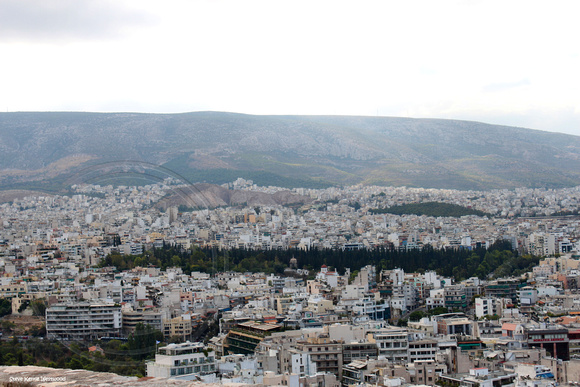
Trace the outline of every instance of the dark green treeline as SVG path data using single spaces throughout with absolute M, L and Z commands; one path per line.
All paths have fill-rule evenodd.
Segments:
M 376 266 L 378 270 L 400 268 L 408 272 L 436 271 L 440 275 L 452 277 L 459 280 L 475 276 L 484 279 L 490 276 L 501 277 L 520 274 L 529 270 L 539 262 L 539 257 L 526 255 L 522 256 L 512 249 L 509 241 L 498 241 L 488 249 L 480 248 L 472 250 L 462 249 L 434 249 L 428 245 L 419 250 L 402 251 L 387 248 L 365 249 L 354 251 L 348 251 L 328 249 L 311 249 L 307 251 L 295 249 L 281 250 L 265 250 L 261 251 L 241 249 L 222 250 L 200 249 L 187 250 L 168 246 L 150 251 L 138 256 L 126 256 L 115 254 L 107 256 L 100 266 L 114 266 L 119 270 L 124 270 L 139 266 L 151 265 L 164 269 L 171 267 L 181 267 L 185 272 L 198 271 L 209 273 L 225 271 L 283 273 L 285 268 L 289 267 L 290 259 L 294 257 L 298 260 L 298 268 L 317 270 L 324 264 L 342 272 L 349 267 L 353 271 L 370 264 Z

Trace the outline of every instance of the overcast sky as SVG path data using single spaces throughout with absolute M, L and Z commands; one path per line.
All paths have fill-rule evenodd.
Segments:
M 0 111 L 89 111 L 182 112 L 208 110 L 260 114 L 323 114 L 425 117 L 475 120 L 580 135 L 580 24 L 577 20 L 580 9 L 578 1 L 453 1 L 435 0 L 417 1 L 217 0 L 196 1 L 122 0 L 0 0 Z

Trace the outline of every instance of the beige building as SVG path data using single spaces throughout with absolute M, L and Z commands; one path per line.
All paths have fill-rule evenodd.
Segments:
M 17 296 L 23 295 L 27 293 L 27 282 L 21 282 L 19 283 L 14 283 L 6 285 L 0 285 L 0 298 L 5 298 L 10 299 Z
M 184 341 L 191 338 L 192 330 L 192 322 L 190 316 L 186 315 L 182 315 L 169 320 L 163 320 L 163 333 L 166 338 L 176 337 L 180 337 Z
M 309 354 L 312 360 L 316 365 L 316 370 L 319 372 L 329 372 L 338 375 L 342 375 L 343 362 L 342 353 L 342 341 L 331 340 L 327 334 L 323 334 L 317 337 L 310 337 L 303 341 L 298 341 L 296 347 L 299 350 Z

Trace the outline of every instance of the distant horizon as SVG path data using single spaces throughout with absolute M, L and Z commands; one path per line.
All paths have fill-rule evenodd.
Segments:
M 548 4 L 537 0 L 437 1 L 420 0 L 405 2 L 330 0 L 311 1 L 301 0 L 194 1 L 173 0 L 168 3 L 149 0 L 88 1 L 9 0 L 0 2 L 0 48 L 5 59 L 0 64 L 0 111 L 138 112 L 164 114 L 201 111 L 237 112 L 256 115 L 342 115 L 454 119 L 580 135 L 580 76 L 580 49 L 575 39 L 580 33 L 576 17 L 577 2 L 566 0 Z
M 495 126 L 502 126 L 543 132 L 576 136 L 580 136 L 580 134 L 563 132 L 559 131 L 534 128 L 522 126 L 491 122 L 473 119 L 433 117 L 418 117 L 406 116 L 358 114 L 267 114 L 260 114 L 230 111 L 210 110 L 197 110 L 173 112 L 156 112 L 134 111 L 94 111 L 72 110 L 49 110 L 45 111 L 37 110 L 20 110 L 18 111 L 8 111 L 0 112 L 0 114 L 5 113 L 76 113 L 99 114 L 133 114 L 172 115 L 199 113 L 214 113 L 235 114 L 240 115 L 268 117 L 266 116 L 279 117 L 289 116 L 302 117 L 332 116 L 341 117 L 357 117 L 380 118 L 397 118 L 406 119 L 429 120 L 461 121 L 478 123 Z

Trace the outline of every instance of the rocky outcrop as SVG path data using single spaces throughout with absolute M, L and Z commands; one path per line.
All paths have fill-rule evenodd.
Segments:
M 284 206 L 306 204 L 312 201 L 310 197 L 299 195 L 287 190 L 277 192 L 273 194 L 252 191 L 240 190 L 230 190 L 218 185 L 206 184 L 197 184 L 189 186 L 176 188 L 167 196 L 160 200 L 156 206 L 164 210 L 169 207 L 176 206 L 183 206 L 191 208 L 213 208 L 223 206 L 243 205 L 254 206 L 280 205 Z
M 185 381 L 173 379 L 159 378 L 147 378 L 127 377 L 118 375 L 111 373 L 105 373 L 82 370 L 61 369 L 33 366 L 0 366 L 0 385 L 5 386 L 23 387 L 42 386 L 121 386 L 131 387 L 133 386 L 150 387 L 163 387 L 167 386 L 186 387 L 218 387 L 218 384 L 208 384 L 197 381 Z

